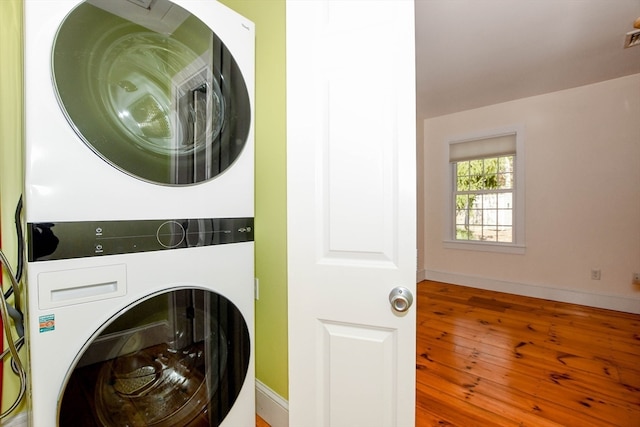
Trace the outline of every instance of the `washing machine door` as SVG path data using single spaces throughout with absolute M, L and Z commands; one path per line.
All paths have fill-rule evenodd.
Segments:
M 188 185 L 207 181 L 217 176 L 229 167 L 241 153 L 249 134 L 251 111 L 249 96 L 240 68 L 223 42 L 201 19 L 168 0 L 85 0 L 73 9 L 60 25 L 53 44 L 52 63 L 54 87 L 61 107 L 70 125 L 85 144 L 106 161 L 121 171 L 146 181 L 166 185 Z
M 64 387 L 60 402 L 58 426 L 150 426 L 165 427 L 188 426 L 218 426 L 232 408 L 246 377 L 250 355 L 250 340 L 247 326 L 239 310 L 227 299 L 213 292 L 200 289 L 180 289 L 161 293 L 134 304 L 110 320 L 100 332 L 94 335 L 77 359 Z

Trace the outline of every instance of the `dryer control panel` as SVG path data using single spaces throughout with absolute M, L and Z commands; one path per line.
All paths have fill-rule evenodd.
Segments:
M 29 261 L 55 260 L 174 249 L 254 241 L 254 218 L 208 218 L 204 219 L 131 220 L 123 221 L 88 221 L 78 222 L 32 223 L 28 224 L 29 237 Z

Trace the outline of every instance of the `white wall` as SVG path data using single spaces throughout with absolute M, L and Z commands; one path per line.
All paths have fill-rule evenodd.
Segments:
M 424 120 L 424 237 L 423 258 L 420 263 L 424 268 L 419 277 L 525 295 L 640 313 L 640 286 L 632 284 L 632 273 L 640 271 L 640 73 L 595 84 Z M 509 125 L 524 125 L 526 174 L 526 208 L 525 219 L 526 251 L 524 255 L 481 252 L 443 248 L 448 185 L 447 142 L 456 136 L 503 127 Z M 601 280 L 590 280 L 591 268 L 601 269 Z

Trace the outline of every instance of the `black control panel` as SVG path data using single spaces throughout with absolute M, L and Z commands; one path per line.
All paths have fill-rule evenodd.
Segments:
M 102 221 L 39 223 L 28 223 L 29 241 L 29 261 L 55 260 L 174 249 L 245 242 L 254 240 L 254 218 L 208 218 L 203 219 L 134 220 L 128 221 Z

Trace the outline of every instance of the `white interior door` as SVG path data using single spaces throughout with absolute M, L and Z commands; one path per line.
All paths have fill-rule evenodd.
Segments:
M 290 426 L 368 426 L 414 426 L 415 414 L 415 305 L 403 312 L 391 308 L 389 293 L 398 285 L 415 294 L 416 272 L 416 211 L 414 3 L 409 0 L 338 1 L 334 0 L 287 1 L 287 100 L 289 319 Z

